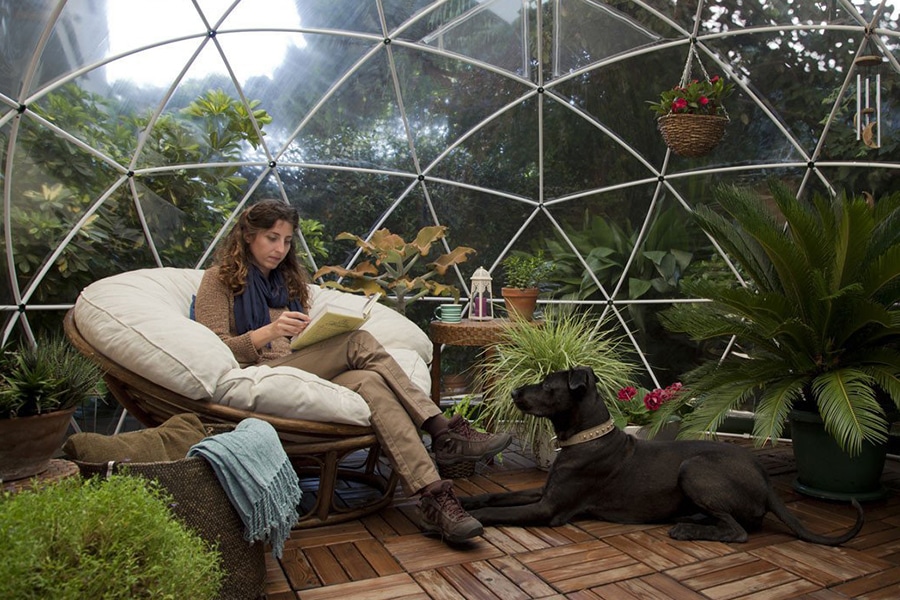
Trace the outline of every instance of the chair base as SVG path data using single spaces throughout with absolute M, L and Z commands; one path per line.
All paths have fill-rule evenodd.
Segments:
M 317 497 L 314 506 L 299 519 L 297 527 L 308 528 L 354 520 L 380 510 L 392 501 L 399 478 L 393 471 L 387 478 L 376 470 L 381 447 L 372 429 L 368 427 L 291 419 L 236 409 L 207 401 L 187 398 L 160 386 L 123 367 L 98 351 L 80 334 L 71 308 L 63 319 L 65 332 L 71 343 L 83 354 L 98 364 L 104 370 L 104 379 L 111 394 L 129 413 L 145 426 L 154 428 L 176 414 L 195 413 L 204 423 L 235 425 L 245 418 L 256 418 L 269 422 L 277 432 L 287 455 L 301 478 L 318 478 Z M 337 495 L 340 481 L 363 483 L 376 491 L 375 498 L 348 508 Z M 361 471 L 339 467 L 345 457 L 357 451 L 368 452 L 365 466 Z

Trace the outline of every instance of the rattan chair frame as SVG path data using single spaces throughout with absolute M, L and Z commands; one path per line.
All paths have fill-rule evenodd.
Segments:
M 190 399 L 152 382 L 124 367 L 92 346 L 79 331 L 74 316 L 73 308 L 64 317 L 64 331 L 74 347 L 102 368 L 104 380 L 111 395 L 144 426 L 155 427 L 178 413 L 194 413 L 205 423 L 234 425 L 246 418 L 256 418 L 269 422 L 276 429 L 285 451 L 302 481 L 305 494 L 315 493 L 315 503 L 302 515 L 295 528 L 309 528 L 354 520 L 381 510 L 392 502 L 399 479 L 393 469 L 386 475 L 382 474 L 381 447 L 371 427 L 284 418 L 232 408 L 211 401 Z M 340 487 L 350 483 L 362 484 L 373 489 L 372 494 L 354 494 L 354 505 L 347 505 L 339 496 Z M 349 456 L 360 451 L 367 453 L 364 464 L 354 468 L 342 465 Z

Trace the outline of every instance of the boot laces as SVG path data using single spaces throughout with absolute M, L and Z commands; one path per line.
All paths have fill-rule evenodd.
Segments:
M 457 415 L 450 420 L 448 428 L 450 432 L 463 439 L 469 441 L 485 441 L 491 438 L 491 434 L 480 432 L 474 428 L 464 419 L 461 416 Z
M 463 509 L 455 495 L 448 491 L 441 491 L 434 495 L 433 497 L 439 511 L 443 513 L 452 520 L 457 521 L 467 517 L 467 513 Z

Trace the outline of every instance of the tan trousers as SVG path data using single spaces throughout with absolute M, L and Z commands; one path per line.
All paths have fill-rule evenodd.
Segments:
M 371 424 L 384 451 L 397 473 L 407 494 L 413 494 L 425 486 L 441 479 L 422 441 L 419 431 L 425 420 L 441 412 L 427 394 L 413 383 L 395 360 L 369 332 L 359 330 L 328 339 L 278 359 L 269 360 L 262 363 L 271 366 L 293 366 L 355 391 L 367 402 L 371 412 Z

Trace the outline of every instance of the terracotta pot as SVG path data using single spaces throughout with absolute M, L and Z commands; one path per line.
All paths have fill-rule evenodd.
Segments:
M 442 386 L 442 391 L 448 395 L 460 395 L 468 393 L 470 384 L 469 379 L 465 374 L 447 374 L 442 376 L 441 380 Z
M 532 320 L 536 306 L 539 293 L 539 288 L 515 288 L 503 287 L 501 291 L 503 296 L 506 308 L 511 318 L 522 318 L 526 320 Z
M 51 460 L 63 444 L 75 406 L 69 409 L 33 416 L 8 419 L 0 419 L 0 481 L 10 481 L 32 477 L 46 470 Z

